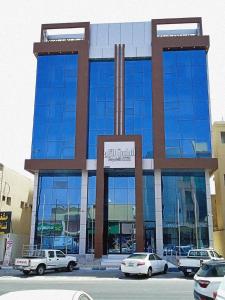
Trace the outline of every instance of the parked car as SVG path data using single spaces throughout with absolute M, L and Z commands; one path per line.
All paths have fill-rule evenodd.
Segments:
M 121 266 L 121 271 L 125 274 L 123 275 L 128 276 L 132 274 L 137 274 L 139 275 L 144 274 L 148 277 L 152 277 L 152 274 L 163 272 L 163 273 L 167 273 L 168 268 L 168 264 L 165 260 L 161 259 L 158 255 L 151 253 L 139 252 L 141 253 L 134 253 L 132 254 L 122 261 Z
M 214 260 L 223 260 L 222 256 L 218 254 L 215 250 L 211 249 L 194 249 L 189 251 L 187 257 L 185 258 L 179 259 L 178 264 L 178 269 L 183 272 L 185 276 L 188 276 L 190 274 L 195 274 L 199 269 L 202 263 L 202 262 L 213 259 Z
M 170 245 L 166 245 L 168 246 L 164 247 L 163 251 L 163 255 L 166 256 L 187 256 L 188 252 L 193 248 L 193 245 L 180 246 Z
M 221 284 L 220 284 L 218 289 L 217 292 L 214 293 L 215 298 L 216 296 L 215 300 L 225 300 L 225 277 L 223 277 Z
M 213 260 L 206 262 L 200 267 L 199 271 L 195 274 L 194 279 L 195 283 L 194 284 L 194 299 L 198 300 L 205 299 L 211 299 L 211 300 L 215 299 L 216 295 L 216 293 L 223 278 L 225 274 L 225 260 L 218 261 L 214 260 Z
M 14 268 L 21 271 L 25 274 L 28 275 L 30 272 L 35 271 L 37 275 L 43 275 L 47 269 L 48 270 L 54 269 L 52 270 L 66 269 L 71 272 L 72 272 L 76 265 L 77 265 L 77 261 L 76 257 L 67 255 L 65 255 L 62 251 L 53 249 L 48 249 L 46 250 L 42 249 L 44 250 L 39 250 L 31 251 L 30 254 L 25 257 L 20 258 L 16 258 L 15 261 Z
M 66 290 L 48 290 L 44 289 L 42 290 L 28 290 L 12 292 L 7 293 L 1 296 L 0 295 L 0 300 L 16 300 L 20 299 L 27 300 L 33 299 L 31 300 L 39 300 L 43 299 L 54 300 L 93 300 L 91 296 L 86 293 L 82 291 Z

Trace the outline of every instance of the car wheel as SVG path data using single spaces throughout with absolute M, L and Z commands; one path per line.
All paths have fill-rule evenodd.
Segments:
M 30 271 L 26 270 L 23 270 L 23 274 L 25 275 L 29 275 Z
M 45 266 L 43 265 L 39 265 L 36 270 L 37 275 L 41 276 L 42 275 L 45 273 Z
M 187 277 L 188 277 L 189 273 L 185 271 L 183 271 L 184 276 Z
M 166 274 L 168 270 L 168 266 L 169 265 L 165 264 L 163 273 Z
M 126 277 L 129 277 L 131 275 L 128 273 L 124 273 L 125 278 Z
M 148 271 L 146 275 L 147 278 L 151 278 L 152 276 L 152 270 L 151 266 L 148 270 Z
M 70 272 L 72 272 L 74 270 L 75 264 L 72 262 L 70 262 L 67 267 L 67 271 Z

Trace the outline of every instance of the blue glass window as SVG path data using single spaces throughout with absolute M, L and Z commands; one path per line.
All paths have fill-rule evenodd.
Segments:
M 31 157 L 34 159 L 73 159 L 75 156 L 75 143 L 76 121 L 76 108 L 77 86 L 77 73 L 78 55 L 74 54 L 75 55 L 54 55 L 38 56 L 37 61 L 37 72 L 36 87 L 35 106 L 33 131 L 32 152 Z
M 150 59 L 145 59 L 141 60 L 136 59 L 132 60 L 125 60 L 125 133 L 130 135 L 134 134 L 138 134 L 142 135 L 142 148 L 143 158 L 153 158 L 152 126 L 152 63 Z
M 143 209 L 144 219 L 145 241 L 145 250 L 151 252 L 155 252 L 156 248 L 155 241 L 155 225 L 156 227 L 155 220 L 155 193 L 154 180 L 154 176 L 153 174 L 148 172 L 144 172 L 143 177 Z
M 165 138 L 166 158 L 177 158 L 181 157 L 188 158 L 211 157 L 210 119 L 209 114 L 208 87 L 207 75 L 206 52 L 203 50 L 188 50 L 184 51 L 163 51 L 164 93 Z
M 66 173 L 52 173 L 48 174 L 42 174 L 39 176 L 38 195 L 36 221 L 36 228 L 35 243 L 44 248 L 52 248 L 59 249 L 67 253 L 78 253 L 79 251 L 80 214 L 81 190 L 81 178 L 80 174 Z
M 207 210 L 206 188 L 205 181 L 205 174 L 200 172 L 180 172 L 173 171 L 162 173 L 162 201 L 163 223 L 163 231 L 164 249 L 176 252 L 186 249 L 186 253 L 191 248 L 209 247 L 208 233 Z
M 113 176 L 109 175 L 107 179 L 108 183 L 108 191 L 105 206 L 107 205 L 108 207 L 107 219 L 108 223 L 108 232 L 107 241 L 108 253 L 130 253 L 134 251 L 136 246 L 135 239 L 135 228 L 136 212 L 135 189 L 135 178 L 132 174 L 120 173 L 120 176 L 118 173 Z
M 89 173 L 88 180 L 88 201 L 87 220 L 87 232 L 86 245 L 86 249 L 87 253 L 94 253 L 94 248 L 95 242 L 94 244 L 95 236 L 95 215 L 96 195 L 96 174 L 94 173 Z
M 114 61 L 106 60 L 101 60 L 99 61 L 90 61 L 89 67 L 90 69 L 89 99 L 89 119 L 88 142 L 88 159 L 96 159 L 97 147 L 97 137 L 100 135 L 112 135 L 114 131 Z

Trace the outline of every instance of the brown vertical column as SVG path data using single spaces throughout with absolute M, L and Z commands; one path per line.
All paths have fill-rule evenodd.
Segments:
M 121 112 L 120 114 L 121 110 L 121 44 L 119 44 L 118 49 L 118 65 L 119 69 L 117 74 L 118 78 L 118 96 L 117 100 L 118 106 L 118 135 L 121 135 Z
M 121 134 L 124 135 L 125 133 L 125 84 L 124 86 L 125 78 L 125 46 L 123 43 L 121 51 L 121 105 L 120 109 L 121 119 Z
M 153 132 L 154 158 L 159 157 L 165 157 L 165 146 L 164 125 L 164 101 L 163 80 L 163 76 L 162 55 L 162 51 L 160 51 L 158 46 L 157 39 L 153 35 L 152 50 L 152 97 L 153 119 Z
M 103 244 L 105 240 L 106 243 L 106 235 L 104 238 L 104 218 L 107 216 L 104 213 L 105 206 L 104 199 L 105 186 L 104 177 L 104 142 L 120 142 L 135 141 L 135 187 L 136 209 L 136 247 L 137 251 L 144 251 L 144 235 L 143 212 L 143 203 L 142 180 L 142 139 L 140 135 L 135 135 L 129 136 L 121 135 L 119 136 L 99 136 L 98 139 L 97 169 L 96 174 L 97 178 L 96 183 L 96 216 L 95 239 L 95 257 L 100 258 L 104 253 L 104 249 Z
M 95 257 L 100 259 L 103 254 L 103 238 L 104 216 L 104 143 L 103 141 L 99 136 L 98 141 L 97 161 L 96 180 L 96 205 L 95 226 Z
M 115 68 L 114 81 L 114 135 L 118 135 L 118 73 L 119 69 L 118 52 L 118 45 L 115 44 L 115 51 L 114 56 L 115 54 L 114 61 Z
M 143 212 L 143 186 L 142 182 L 143 178 L 142 173 L 142 140 L 141 136 L 136 136 L 135 147 L 136 156 L 135 159 L 135 188 L 136 208 L 136 251 L 144 251 L 144 231 Z

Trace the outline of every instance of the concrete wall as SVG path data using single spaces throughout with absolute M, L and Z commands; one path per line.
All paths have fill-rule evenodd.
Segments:
M 214 155 L 218 160 L 218 169 L 214 174 L 216 195 L 212 197 L 214 224 L 214 243 L 215 247 L 219 252 L 225 256 L 225 176 L 225 143 L 222 143 L 221 136 L 221 132 L 225 132 L 225 122 L 215 122 L 213 125 L 213 149 Z
M 33 181 L 30 179 L 6 167 L 1 165 L 0 188 L 0 211 L 12 211 L 11 227 L 11 231 L 8 237 L 13 240 L 12 259 L 21 254 L 23 244 L 28 244 L 29 240 L 31 220 L 32 203 L 33 185 Z M 0 262 L 3 258 L 4 254 L 5 239 L 7 238 L 7 235 L 0 235 Z M 11 203 L 7 202 L 7 198 L 11 198 Z

